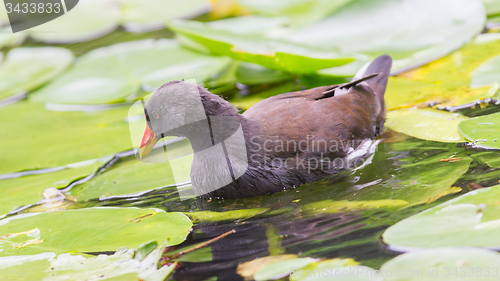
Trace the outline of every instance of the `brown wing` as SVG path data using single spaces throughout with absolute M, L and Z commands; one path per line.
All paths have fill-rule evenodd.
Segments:
M 366 85 L 359 85 L 350 88 L 347 94 L 320 99 L 325 91 L 333 86 L 315 88 L 303 91 L 282 94 L 263 100 L 246 111 L 243 116 L 257 124 L 260 129 L 261 140 L 268 140 L 264 148 L 273 151 L 276 157 L 289 157 L 314 152 L 331 153 L 338 155 L 339 151 L 334 151 L 336 146 L 345 146 L 347 141 L 349 141 L 375 137 L 375 119 L 380 107 L 373 91 Z M 286 144 L 290 143 L 281 149 L 280 145 Z

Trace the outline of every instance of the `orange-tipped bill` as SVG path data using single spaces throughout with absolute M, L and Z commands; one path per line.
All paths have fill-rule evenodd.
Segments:
M 149 154 L 154 147 L 158 140 L 157 139 L 154 134 L 151 130 L 147 124 L 146 127 L 140 146 L 139 155 L 140 159 L 142 159 Z

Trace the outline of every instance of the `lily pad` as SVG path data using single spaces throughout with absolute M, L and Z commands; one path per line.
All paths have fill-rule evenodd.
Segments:
M 393 0 L 374 1 L 368 0 L 360 0 L 350 2 L 332 15 L 321 21 L 284 35 L 286 39 L 292 42 L 335 49 L 342 53 L 346 51 L 367 54 L 372 58 L 386 53 L 393 57 L 393 71 L 398 71 L 419 66 L 443 56 L 456 49 L 460 48 L 465 42 L 469 41 L 484 28 L 485 20 L 485 12 L 483 4 L 480 0 L 469 1 L 465 0 L 429 0 L 415 1 Z M 344 74 L 354 76 L 355 72 Z
M 119 250 L 114 254 L 109 256 L 105 255 L 100 255 L 96 257 L 87 257 L 79 255 L 63 254 L 56 257 L 56 254 L 51 252 L 35 255 L 0 257 L 0 273 L 5 279 L 12 280 L 26 281 L 31 280 L 69 280 L 73 281 L 98 280 L 110 280 L 114 278 L 120 278 L 117 280 L 135 280 L 162 281 L 172 272 L 176 265 L 174 264 L 157 269 L 157 264 L 164 248 L 163 247 L 154 251 L 141 261 L 133 258 L 134 250 L 124 248 Z
M 454 247 L 481 247 L 493 249 L 500 249 L 500 239 L 497 234 L 500 228 L 500 208 L 498 204 L 498 199 L 500 195 L 500 186 L 497 185 L 492 187 L 473 191 L 454 199 L 403 220 L 387 229 L 383 234 L 384 242 L 390 245 L 392 249 L 401 250 L 409 250 L 423 248 Z
M 482 0 L 485 6 L 486 10 L 488 16 L 492 16 L 500 14 L 500 1 L 498 0 Z
M 438 249 L 427 249 L 403 254 L 389 261 L 383 265 L 380 271 L 384 274 L 384 280 L 389 281 L 421 281 L 460 280 L 498 280 L 498 268 L 500 265 L 500 254 L 489 250 L 474 248 L 440 248 Z
M 19 45 L 24 42 L 27 36 L 27 33 L 23 32 L 13 33 L 11 33 L 12 31 L 10 26 L 7 26 L 1 25 L 5 27 L 0 28 L 0 47 L 11 47 Z
M 310 258 L 294 258 L 292 259 L 287 259 L 267 264 L 260 269 L 255 273 L 253 277 L 256 281 L 275 280 L 288 276 L 295 270 L 302 268 L 319 260 Z
M 206 12 L 209 8 L 209 4 L 207 0 L 189 0 L 181 1 L 155 0 L 121 0 L 122 5 L 121 10 L 121 19 L 124 29 L 131 32 L 142 32 L 165 28 L 166 26 L 166 21 L 175 18 L 189 18 Z
M 190 21 L 185 21 L 175 20 L 168 25 L 172 30 L 204 46 L 214 54 L 225 55 L 232 57 L 234 59 L 258 64 L 272 69 L 296 73 L 310 73 L 320 69 L 336 66 L 343 65 L 354 60 L 352 56 L 339 54 L 331 49 L 327 50 L 319 47 L 306 47 L 300 44 L 286 42 L 282 40 L 269 39 L 259 35 L 247 35 L 219 29 L 211 23 L 205 23 Z
M 482 64 L 490 59 L 500 55 L 500 45 L 498 39 L 483 43 L 470 43 L 461 49 L 447 56 L 412 71 L 407 72 L 395 77 L 390 77 L 387 89 L 385 96 L 386 104 L 389 110 L 418 106 L 435 105 L 439 108 L 453 109 L 455 106 L 473 103 L 479 100 L 485 100 L 489 98 L 493 98 L 498 89 L 497 85 L 492 86 L 490 85 L 472 89 L 470 85 L 472 73 Z
M 470 86 L 472 88 L 476 88 L 489 85 L 500 84 L 500 55 L 487 61 L 479 66 L 473 73 Z
M 7 55 L 4 60 L 0 65 L 0 99 L 2 99 L 18 93 L 30 91 L 40 86 L 55 77 L 69 65 L 73 60 L 73 54 L 68 50 L 63 48 L 47 47 L 41 47 L 37 48 L 20 48 L 12 49 Z
M 119 24 L 119 7 L 116 2 L 109 0 L 80 0 L 74 8 L 69 11 L 67 15 L 61 16 L 53 20 L 33 28 L 29 30 L 31 37 L 36 40 L 48 43 L 72 43 L 83 42 L 98 38 L 109 33 L 117 28 Z
M 469 120 L 463 121 L 459 124 L 459 128 L 460 132 L 467 140 L 475 142 L 475 146 L 493 149 L 500 149 L 500 113 L 496 113 L 473 118 Z
M 87 176 L 93 174 L 102 163 L 101 161 L 91 161 L 88 163 L 84 163 L 81 165 L 74 165 L 77 167 L 67 167 L 60 171 L 36 175 L 25 176 L 18 178 L 0 180 L 1 189 L 3 195 L 0 199 L 0 216 L 14 210 L 16 208 L 22 206 L 36 203 L 43 198 L 42 193 L 47 188 L 62 188 L 67 186 L 73 181 Z
M 289 276 L 290 280 L 294 281 L 319 280 L 341 280 L 350 281 L 359 280 L 380 281 L 383 279 L 373 269 L 363 266 L 357 266 L 357 262 L 351 259 L 334 259 L 321 261 L 317 259 L 309 258 L 295 258 L 291 255 L 285 255 L 281 256 L 273 256 L 260 259 L 265 260 L 266 264 L 259 269 L 253 276 L 256 281 L 265 280 L 277 280 L 284 277 Z M 242 267 L 238 267 L 240 275 L 243 273 L 249 273 L 249 268 L 244 272 Z M 247 263 L 246 267 L 253 266 L 256 260 Z M 259 264 L 254 265 L 259 266 Z
M 322 18 L 336 11 L 353 0 L 333 0 L 335 1 L 327 0 L 296 0 L 292 1 L 282 0 L 269 1 L 263 0 L 239 0 L 238 4 L 254 12 L 265 15 L 272 16 L 285 16 L 295 25 L 301 25 L 313 22 Z
M 148 241 L 155 240 L 161 245 L 177 245 L 184 241 L 191 228 L 192 224 L 188 217 L 180 213 L 167 213 L 161 210 L 155 209 L 121 208 L 89 208 L 47 213 L 35 213 L 19 215 L 1 220 L 0 228 L 2 236 L 0 246 L 0 256 L 29 255 L 47 252 L 53 252 L 57 254 L 69 252 L 77 253 L 115 251 L 121 247 L 136 248 Z
M 156 40 L 149 39 L 145 40 L 122 43 L 94 50 L 80 57 L 71 69 L 45 87 L 34 93 L 31 97 L 34 101 L 56 103 L 91 104 L 114 103 L 132 99 L 134 94 L 139 93 L 141 84 L 158 87 L 172 80 L 190 79 L 194 78 L 198 84 L 204 82 L 214 74 L 219 72 L 229 66 L 231 60 L 226 57 L 214 57 L 181 48 L 175 40 L 167 39 Z
M 116 165 L 104 173 L 97 176 L 89 181 L 74 187 L 68 194 L 76 197 L 78 201 L 101 198 L 102 199 L 117 196 L 131 195 L 149 191 L 189 180 L 192 156 L 189 156 L 177 159 L 164 163 L 145 163 L 134 159 L 123 162 Z M 175 165 L 170 162 L 175 160 Z M 174 173 L 172 166 L 176 169 Z M 185 177 L 179 178 L 181 174 Z
M 123 107 L 97 112 L 54 112 L 45 110 L 42 105 L 26 101 L 22 101 L 0 109 L 0 129 L 2 153 L 0 155 L 0 174 L 4 174 L 26 170 L 63 166 L 71 163 L 100 158 L 118 152 L 127 150 L 132 148 L 132 143 L 130 138 L 129 125 L 125 120 L 129 108 Z
M 339 277 L 334 275 L 334 269 L 339 268 L 359 265 L 359 263 L 352 259 L 345 259 L 335 258 L 337 259 L 326 260 L 313 263 L 301 268 L 292 274 L 290 276 L 290 281 L 309 280 L 316 280 L 322 277 Z M 322 273 L 323 274 L 318 274 L 318 271 Z M 328 274 L 330 276 L 324 276 Z
M 453 113 L 432 109 L 418 109 L 414 108 L 407 110 L 398 110 L 387 112 L 387 120 L 385 124 L 386 127 L 394 131 L 422 139 L 443 142 L 450 142 L 454 143 L 461 142 L 465 142 L 465 140 L 460 134 L 458 128 L 458 124 L 462 121 L 470 119 L 458 113 Z
M 239 83 L 250 85 L 259 84 L 266 84 L 279 82 L 285 80 L 289 80 L 293 78 L 290 74 L 266 68 L 256 64 L 248 63 L 241 63 L 238 68 L 235 74 L 236 78 Z

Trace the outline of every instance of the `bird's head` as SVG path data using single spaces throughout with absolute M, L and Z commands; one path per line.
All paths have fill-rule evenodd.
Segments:
M 189 125 L 207 118 L 201 96 L 205 90 L 194 83 L 189 81 L 172 81 L 162 86 L 156 90 L 145 106 L 146 128 L 140 146 L 140 150 L 139 157 L 143 158 L 148 155 L 158 141 L 164 137 L 169 136 L 186 136 L 185 134 L 188 129 Z

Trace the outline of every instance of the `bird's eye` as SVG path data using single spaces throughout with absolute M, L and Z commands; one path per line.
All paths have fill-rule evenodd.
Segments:
M 157 112 L 153 112 L 153 116 L 155 119 L 159 119 L 159 114 Z

